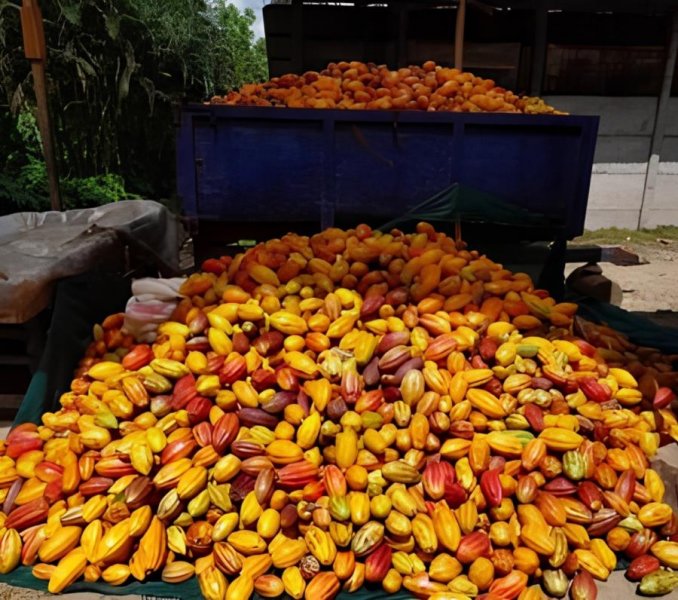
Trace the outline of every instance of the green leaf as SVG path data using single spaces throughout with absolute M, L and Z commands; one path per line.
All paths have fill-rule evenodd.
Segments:
M 82 69 L 85 74 L 91 77 L 96 77 L 97 73 L 93 66 L 86 60 L 80 57 L 75 57 L 75 61 L 77 62 L 78 67 Z
M 252 30 L 253 12 L 241 11 L 227 0 L 45 0 L 42 4 L 46 42 L 49 49 L 48 90 L 59 164 L 67 206 L 81 206 L 128 197 L 132 191 L 154 199 L 168 198 L 175 193 L 174 171 L 175 165 L 172 103 L 182 100 L 198 102 L 250 82 L 263 81 L 268 77 L 264 40 L 256 40 Z M 17 121 L 19 115 L 34 111 L 30 64 L 24 59 L 19 10 L 20 0 L 0 0 L 0 104 L 10 105 L 10 110 L 0 111 L 0 173 L 6 176 L 2 198 L 11 195 L 21 199 L 21 206 L 50 207 L 41 195 L 42 149 L 35 125 Z M 114 174 L 120 179 L 112 182 L 106 174 Z
M 61 4 L 61 14 L 66 20 L 74 25 L 81 25 L 82 8 L 80 2 L 75 2 L 73 3 L 65 3 Z
M 119 14 L 107 14 L 105 17 L 105 23 L 106 29 L 108 34 L 111 39 L 116 40 L 118 37 L 120 29 L 121 18 Z

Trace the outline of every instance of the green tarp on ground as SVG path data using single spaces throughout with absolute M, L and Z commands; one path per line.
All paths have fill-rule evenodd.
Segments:
M 567 300 L 577 303 L 580 307 L 577 314 L 590 321 L 607 325 L 615 330 L 628 336 L 631 341 L 638 345 L 657 349 L 667 354 L 678 354 L 678 329 L 659 325 L 648 319 L 633 314 L 619 307 L 589 298 L 574 297 Z
M 64 593 L 91 592 L 107 595 L 139 595 L 145 598 L 153 598 L 191 600 L 203 600 L 196 578 L 184 582 L 175 584 L 164 583 L 160 580 L 153 580 L 142 583 L 136 582 L 116 587 L 101 583 L 78 582 L 69 587 Z M 21 567 L 6 575 L 0 575 L 0 583 L 47 592 L 47 582 L 35 579 L 32 575 L 30 567 Z M 385 596 L 385 592 L 378 585 L 371 589 L 365 588 L 355 593 L 348 594 L 343 592 L 338 595 L 338 600 L 376 600 Z M 388 595 L 389 600 L 410 600 L 414 598 L 410 593 L 402 591 L 396 594 Z M 254 600 L 265 600 L 258 595 L 253 594 Z
M 52 315 L 46 343 L 37 371 L 34 375 L 15 419 L 15 424 L 26 422 L 39 423 L 41 414 L 57 409 L 60 395 L 69 390 L 73 372 L 91 340 L 93 324 L 101 322 L 106 316 L 123 310 L 131 293 L 130 282 L 122 277 L 108 273 L 94 272 L 62 280 L 56 284 L 52 308 Z

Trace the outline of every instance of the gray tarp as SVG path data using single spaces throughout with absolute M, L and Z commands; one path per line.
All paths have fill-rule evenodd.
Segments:
M 48 306 L 55 280 L 83 273 L 100 266 L 104 262 L 124 264 L 124 247 L 129 245 L 133 253 L 143 253 L 149 255 L 165 275 L 178 271 L 178 252 L 181 228 L 178 219 L 159 203 L 152 201 L 134 200 L 115 203 L 95 208 L 61 212 L 21 213 L 0 217 L 0 323 L 24 323 Z

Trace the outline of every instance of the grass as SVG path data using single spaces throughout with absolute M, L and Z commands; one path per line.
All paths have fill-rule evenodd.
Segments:
M 649 244 L 654 243 L 659 239 L 673 240 L 678 241 L 678 226 L 660 226 L 654 229 L 644 229 L 638 230 L 622 229 L 614 227 L 606 228 L 593 231 L 587 231 L 581 236 L 575 239 L 575 243 L 618 244 Z

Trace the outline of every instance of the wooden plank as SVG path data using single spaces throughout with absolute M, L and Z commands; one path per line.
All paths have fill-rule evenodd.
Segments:
M 8 325 L 2 324 L 0 327 L 0 341 L 5 340 L 10 340 L 26 342 L 28 339 L 29 335 L 25 329 L 20 326 L 16 325 Z
M 0 366 L 7 365 L 12 365 L 16 366 L 23 365 L 30 365 L 32 361 L 29 356 L 23 355 L 0 355 Z
M 390 8 L 396 10 L 396 16 L 395 18 L 398 23 L 398 27 L 396 52 L 396 65 L 398 68 L 403 67 L 413 62 L 409 60 L 407 39 L 409 11 L 407 5 L 398 5 Z
M 24 396 L 23 394 L 0 394 L 0 409 L 13 409 L 15 410 L 19 408 L 23 400 Z
M 23 0 L 21 10 L 22 35 L 24 43 L 24 51 L 26 58 L 30 60 L 37 107 L 37 117 L 46 166 L 52 210 L 62 211 L 62 206 L 59 187 L 58 167 L 56 159 L 54 138 L 50 119 L 45 70 L 45 65 L 47 57 L 41 11 L 37 0 Z
M 23 394 L 0 394 L 0 420 L 5 421 L 13 421 L 23 401 Z M 4 423 L 3 421 L 3 426 L 8 426 L 12 424 L 8 422 Z M 5 435 L 2 437 L 6 437 L 8 431 L 5 431 Z
M 636 254 L 619 246 L 579 245 L 574 245 L 568 244 L 566 255 L 566 262 L 570 263 L 599 262 L 608 262 L 620 266 L 631 266 L 643 264 L 639 256 Z
M 58 164 L 56 160 L 54 139 L 49 112 L 44 60 L 30 62 L 33 78 L 33 84 L 37 105 L 37 117 L 46 166 L 49 188 L 51 209 L 57 211 L 62 211 L 62 205 L 59 186 Z
M 293 1 L 293 23 L 291 36 L 293 41 L 293 53 L 291 56 L 291 72 L 296 73 L 302 73 L 304 62 L 304 15 L 302 1 Z
M 455 68 L 462 70 L 463 66 L 464 31 L 465 25 L 466 0 L 459 0 L 457 10 L 455 32 L 455 45 L 454 60 Z
M 531 76 L 530 83 L 530 93 L 534 96 L 541 96 L 543 78 L 546 60 L 547 33 L 548 25 L 548 15 L 544 0 L 538 0 L 535 17 L 535 33 L 532 54 Z

